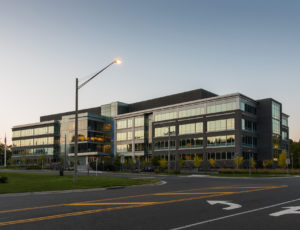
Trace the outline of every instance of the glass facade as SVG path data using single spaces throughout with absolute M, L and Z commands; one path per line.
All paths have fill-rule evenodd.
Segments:
M 256 148 L 257 146 L 257 138 L 252 136 L 243 136 L 242 139 L 242 145 L 245 147 Z
M 234 118 L 229 118 L 231 119 L 225 119 L 212 121 L 208 121 L 207 124 L 207 132 L 225 131 L 226 130 L 234 130 L 235 127 L 234 122 Z
M 177 112 L 165 112 L 167 113 L 163 113 L 155 115 L 155 121 L 161 121 L 175 119 L 177 118 Z
M 234 146 L 235 144 L 235 136 L 233 135 L 227 135 L 222 136 L 219 136 L 207 137 L 207 146 L 209 147 L 226 146 Z
M 154 150 L 167 150 L 169 149 L 168 145 L 169 141 L 167 140 L 163 141 L 156 141 L 154 144 Z M 176 141 L 174 140 L 170 140 L 170 149 L 176 149 Z
M 12 136 L 13 138 L 20 137 L 36 136 L 39 135 L 54 134 L 54 126 L 44 126 L 46 127 L 30 128 L 29 128 L 21 130 L 14 130 Z
M 288 135 L 286 131 L 282 131 L 282 140 L 283 140 L 287 141 L 288 139 Z
M 136 130 L 135 133 L 135 139 L 144 139 L 144 130 Z
M 203 106 L 201 107 L 188 109 L 180 110 L 179 113 L 179 118 L 183 118 L 188 117 L 196 116 L 205 114 L 205 107 Z
M 286 127 L 288 127 L 288 118 L 284 117 L 282 117 L 282 125 Z
M 201 137 L 197 138 L 192 138 L 180 139 L 179 143 L 179 147 L 180 149 L 195 148 L 203 147 L 203 138 Z
M 135 127 L 137 127 L 144 126 L 145 122 L 144 121 L 144 117 L 136 117 L 135 120 Z
M 112 153 L 112 140 L 113 138 L 112 121 L 110 118 L 98 115 L 91 114 L 87 113 L 83 113 L 78 115 L 78 153 L 88 153 L 92 152 L 108 154 L 108 155 Z M 75 128 L 74 115 L 62 116 L 61 127 L 61 137 L 60 144 L 64 155 L 65 143 L 67 150 L 67 154 L 74 153 L 75 132 Z
M 242 111 L 250 113 L 255 115 L 256 113 L 256 107 L 248 104 L 244 102 L 241 102 L 241 109 Z
M 251 132 L 256 132 L 257 130 L 257 124 L 256 122 L 244 119 L 242 119 L 242 130 L 248 131 Z
M 215 102 L 211 102 L 207 104 L 207 114 L 214 113 L 224 112 L 233 110 L 238 109 L 238 107 L 236 101 L 219 101 Z
M 175 126 L 170 126 L 170 127 L 165 127 L 155 128 L 155 132 L 154 130 L 155 134 L 154 133 L 155 137 L 160 137 L 169 136 L 169 128 L 170 128 L 170 136 L 172 136 L 176 135 L 176 130 Z
M 198 123 L 194 123 L 179 125 L 179 135 L 194 134 L 199 133 L 203 133 L 203 122 L 196 122 Z

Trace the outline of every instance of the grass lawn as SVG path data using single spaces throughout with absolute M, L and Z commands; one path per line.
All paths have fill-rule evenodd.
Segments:
M 77 189 L 99 188 L 117 186 L 126 186 L 148 184 L 158 182 L 158 180 L 148 179 L 140 179 L 120 178 L 108 177 L 82 176 L 78 176 L 78 180 L 77 183 L 73 183 L 73 175 L 67 175 L 63 176 L 47 174 L 29 173 L 12 173 L 0 172 L 0 176 L 4 176 L 8 177 L 8 183 L 0 183 L 0 194 L 9 193 L 33 192 L 44 191 L 62 190 Z

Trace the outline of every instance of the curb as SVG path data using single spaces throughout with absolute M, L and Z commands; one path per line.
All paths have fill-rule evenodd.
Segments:
M 107 190 L 111 190 L 128 188 L 132 187 L 149 186 L 158 186 L 166 184 L 167 182 L 161 180 L 161 181 L 151 184 L 138 185 L 126 186 L 116 186 L 101 188 L 83 189 L 64 190 L 47 191 L 37 192 L 32 192 L 18 193 L 14 193 L 0 194 L 0 198 L 7 197 L 18 197 L 34 195 L 42 195 L 61 194 L 73 193 L 88 192 L 103 191 Z

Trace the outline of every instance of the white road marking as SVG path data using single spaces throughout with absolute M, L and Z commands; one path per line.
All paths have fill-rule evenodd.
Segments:
M 281 207 L 287 210 L 284 210 L 270 214 L 270 216 L 278 217 L 279 216 L 291 214 L 300 214 L 300 206 L 295 206 L 291 207 Z
M 238 204 L 233 203 L 226 201 L 209 200 L 208 200 L 207 201 L 210 205 L 221 204 L 230 206 L 228 207 L 223 208 L 223 210 L 231 210 L 239 208 L 243 207 L 242 206 Z
M 237 216 L 242 215 L 259 211 L 263 210 L 268 209 L 279 206 L 294 202 L 300 201 L 300 198 L 296 199 L 280 203 L 272 205 L 259 208 L 246 211 L 229 215 L 217 218 L 212 219 L 199 222 L 183 226 L 171 229 L 169 230 L 178 230 L 185 229 L 200 225 L 212 222 Z

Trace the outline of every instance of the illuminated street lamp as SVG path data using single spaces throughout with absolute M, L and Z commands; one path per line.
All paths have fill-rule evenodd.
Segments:
M 74 153 L 74 182 L 78 181 L 77 180 L 78 173 L 77 169 L 78 153 L 78 92 L 80 88 L 81 88 L 94 78 L 112 65 L 115 64 L 121 64 L 122 62 L 122 60 L 118 58 L 102 69 L 90 78 L 79 85 L 78 84 L 78 78 L 76 78 L 76 82 L 75 105 L 75 134 Z

